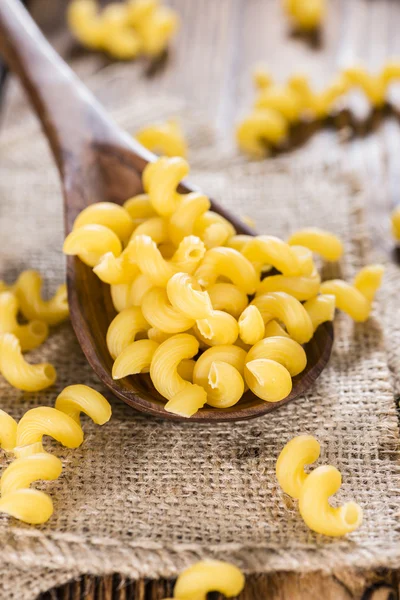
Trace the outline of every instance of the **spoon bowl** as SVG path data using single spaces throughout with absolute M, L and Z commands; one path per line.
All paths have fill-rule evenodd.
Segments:
M 65 232 L 69 233 L 79 212 L 94 202 L 106 201 L 121 204 L 134 195 L 142 192 L 141 174 L 147 163 L 156 157 L 115 125 L 95 99 L 46 41 L 19 0 L 1 0 L 0 5 L 0 50 L 12 69 L 17 73 L 38 116 L 49 142 L 60 173 L 64 198 Z M 156 416 L 173 420 L 185 420 L 164 410 L 166 400 L 157 393 L 148 375 L 131 376 L 115 381 L 111 376 L 113 361 L 106 346 L 106 335 L 108 327 L 116 313 L 111 300 L 110 287 L 99 280 L 92 270 L 75 257 L 67 257 L 67 283 L 71 322 L 81 347 L 89 363 L 101 381 L 118 397 L 137 410 Z M 190 421 L 236 421 L 260 416 L 293 400 L 302 394 L 313 384 L 328 362 L 333 342 L 332 323 L 325 323 L 318 328 L 313 338 L 305 347 L 307 355 L 307 368 L 293 380 L 293 389 L 288 397 L 278 403 L 267 403 L 248 391 L 236 406 L 221 410 L 205 406 Z M 255 234 L 248 227 L 213 201 L 212 209 L 231 221 L 238 233 Z M 185 181 L 178 190 L 183 193 L 196 190 Z

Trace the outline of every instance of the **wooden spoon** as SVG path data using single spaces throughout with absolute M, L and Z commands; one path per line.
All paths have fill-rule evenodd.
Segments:
M 0 0 L 0 50 L 11 68 L 17 73 L 38 116 L 49 142 L 60 173 L 64 196 L 65 232 L 69 233 L 79 212 L 93 202 L 109 201 L 121 204 L 130 197 L 142 191 L 141 174 L 148 161 L 154 161 L 154 156 L 114 124 L 96 100 L 49 45 L 19 0 Z M 183 419 L 164 410 L 165 399 L 156 392 L 148 376 L 129 377 L 114 382 L 111 375 L 113 362 L 106 347 L 106 334 L 108 326 L 115 315 L 108 286 L 102 283 L 93 272 L 78 259 L 71 256 L 67 261 L 67 282 L 71 321 L 81 347 L 89 363 L 101 381 L 117 396 L 136 409 L 159 417 L 177 420 Z M 238 404 L 228 409 L 203 408 L 190 420 L 195 421 L 233 421 L 257 417 L 277 408 L 303 394 L 319 376 L 329 359 L 333 340 L 333 330 L 331 323 L 320 326 L 306 348 L 308 362 L 306 370 L 294 380 L 291 396 L 277 403 L 266 403 L 248 392 Z M 239 220 L 213 201 L 212 209 L 230 220 L 239 233 L 254 233 Z M 183 193 L 194 189 L 186 183 L 180 187 Z

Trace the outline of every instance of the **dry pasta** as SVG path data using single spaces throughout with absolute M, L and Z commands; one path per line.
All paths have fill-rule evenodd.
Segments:
M 90 206 L 77 220 L 72 234 L 82 234 L 74 250 L 103 281 L 110 283 L 111 298 L 117 314 L 109 326 L 106 341 L 113 362 L 112 377 L 116 379 L 148 373 L 155 388 L 166 400 L 165 411 L 189 418 L 206 404 L 219 409 L 229 408 L 238 403 L 249 388 L 255 396 L 267 402 L 279 402 L 291 394 L 294 378 L 306 368 L 306 355 L 302 345 L 307 343 L 321 324 L 333 320 L 336 304 L 341 308 L 340 288 L 349 284 L 322 281 L 312 255 L 316 253 L 326 260 L 338 260 L 344 251 L 340 240 L 329 232 L 315 228 L 299 229 L 287 242 L 272 236 L 238 235 L 230 222 L 210 209 L 210 200 L 200 192 L 180 193 L 180 181 L 190 171 L 187 162 L 179 157 L 163 157 L 145 167 L 143 178 L 145 193 L 129 199 L 114 212 L 108 203 Z M 382 275 L 381 266 L 372 266 L 358 273 L 352 288 L 368 311 Z M 266 91 L 272 84 L 265 73 L 258 72 L 260 89 Z M 311 107 L 310 90 L 298 96 L 302 109 Z M 95 244 L 85 238 L 85 228 L 95 228 Z M 291 81 L 294 90 L 303 86 L 304 80 Z M 277 99 L 279 90 L 271 90 Z M 278 273 L 268 274 L 274 268 Z
M 295 26 L 302 30 L 309 31 L 317 29 L 321 24 L 326 12 L 326 0 L 284 0 L 283 5 L 286 12 L 293 22 Z
M 396 241 L 400 241 L 400 207 L 399 207 L 393 211 L 391 218 L 392 232 L 393 236 Z
M 81 44 L 91 49 L 106 51 L 109 55 L 118 60 L 130 60 L 141 54 L 152 56 L 157 56 L 165 50 L 171 38 L 177 30 L 179 23 L 176 13 L 168 7 L 160 6 L 158 0 L 133 0 L 118 4 L 113 2 L 100 11 L 97 3 L 93 0 L 73 0 L 68 7 L 68 24 L 71 31 Z
M 362 269 L 357 275 L 352 285 L 341 280 L 333 280 L 322 283 L 320 289 L 323 294 L 330 294 L 334 296 L 336 300 L 336 307 L 345 312 L 354 320 L 358 322 L 366 321 L 369 317 L 371 310 L 374 297 L 377 290 L 380 287 L 384 269 L 381 265 L 370 265 Z
M 24 358 L 22 354 L 20 341 L 14 334 L 10 333 L 0 334 L 0 372 L 7 381 L 14 387 L 21 390 L 29 392 L 39 391 L 52 385 L 55 381 L 57 376 L 55 368 L 50 363 L 44 363 L 33 365 L 29 364 Z
M 48 335 L 48 325 L 43 321 L 33 320 L 26 324 L 22 325 L 18 323 L 17 316 L 19 308 L 19 304 L 15 293 L 5 291 L 0 294 L 0 334 L 5 333 L 12 333 L 18 338 L 20 343 L 22 352 L 24 352 L 35 348 L 42 344 Z
M 148 149 L 159 154 L 170 157 L 179 156 L 185 158 L 187 153 L 187 145 L 181 128 L 179 124 L 176 120 L 171 119 L 164 123 L 150 125 L 139 130 L 135 135 L 136 139 L 144 146 Z
M 299 500 L 299 511 L 303 519 L 310 529 L 318 533 L 334 537 L 342 536 L 355 530 L 362 524 L 362 508 L 354 502 L 349 502 L 337 508 L 332 508 L 327 499 L 338 491 L 341 485 L 341 474 L 334 466 L 321 466 L 316 468 L 308 474 L 304 470 L 305 466 L 314 463 L 320 456 L 320 443 L 311 435 L 301 435 L 288 442 L 281 452 L 276 464 L 276 474 L 279 483 L 284 492 Z
M 234 565 L 226 562 L 214 560 L 204 560 L 193 565 L 181 573 L 178 578 L 174 588 L 174 598 L 178 600 L 206 600 L 207 596 L 210 592 L 219 592 L 228 598 L 236 596 L 243 590 L 245 583 L 245 578 L 241 571 Z
M 16 295 L 19 305 L 19 309 L 25 318 L 32 321 L 38 320 L 51 325 L 55 325 L 65 320 L 69 314 L 66 285 L 64 284 L 60 285 L 53 297 L 48 300 L 43 300 L 41 295 L 42 285 L 42 280 L 41 275 L 36 271 L 32 270 L 28 270 L 22 272 L 14 284 L 9 286 L 0 280 L 0 291 L 11 291 Z
M 46 522 L 53 514 L 53 504 L 51 498 L 44 492 L 30 488 L 31 484 L 39 480 L 51 481 L 59 478 L 62 468 L 61 461 L 44 450 L 42 443 L 43 436 L 48 435 L 71 449 L 77 447 L 83 442 L 83 433 L 80 423 L 80 413 L 84 412 L 96 423 L 102 425 L 110 419 L 111 413 L 110 405 L 101 394 L 85 385 L 71 385 L 64 389 L 56 399 L 56 408 L 46 407 L 39 407 L 27 411 L 18 424 L 4 412 L 0 413 L 0 433 L 2 446 L 9 451 L 13 450 L 16 458 L 3 472 L 0 482 L 0 512 L 5 513 L 29 524 L 40 524 Z

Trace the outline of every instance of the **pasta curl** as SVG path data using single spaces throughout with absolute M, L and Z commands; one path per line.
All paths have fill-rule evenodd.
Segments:
M 176 120 L 171 119 L 164 123 L 150 125 L 139 130 L 135 135 L 136 139 L 144 146 L 148 149 L 159 154 L 171 157 L 178 156 L 185 158 L 187 154 L 187 144 L 181 128 L 179 124 Z
M 308 342 L 311 338 L 314 331 L 312 322 L 310 317 L 302 304 L 292 296 L 283 292 L 276 292 L 258 296 L 252 301 L 252 305 L 256 306 L 259 310 L 263 318 L 265 324 L 274 319 L 284 323 L 289 334 L 296 341 L 301 344 Z
M 202 262 L 195 273 L 195 276 L 201 285 L 206 288 L 215 283 L 219 276 L 226 276 L 241 290 L 247 294 L 251 294 L 255 292 L 258 280 L 256 272 L 250 261 L 239 252 L 231 248 L 219 247 L 207 251 Z
M 8 333 L 0 334 L 0 372 L 7 381 L 14 387 L 21 390 L 29 392 L 39 391 L 52 385 L 55 381 L 57 376 L 55 368 L 49 363 L 44 363 L 33 365 L 26 362 L 22 354 L 20 341 L 14 334 Z
M 170 158 L 164 157 L 154 162 L 147 165 L 143 173 L 143 185 L 146 193 L 148 193 L 152 206 L 159 215 L 167 217 L 172 215 L 177 208 L 181 199 L 181 195 L 176 190 L 180 182 L 189 173 L 189 167 L 186 161 L 179 157 Z
M 20 325 L 17 320 L 17 316 L 19 308 L 19 304 L 16 295 L 10 292 L 2 292 L 0 295 L 0 334 L 5 333 L 12 333 L 18 338 L 23 352 L 36 348 L 44 342 L 48 335 L 48 326 L 44 321 L 34 320 L 24 325 Z
M 330 232 L 317 228 L 307 228 L 298 231 L 291 235 L 288 241 L 289 245 L 297 245 L 304 246 L 323 257 L 325 260 L 334 262 L 339 260 L 343 254 L 343 245 L 339 238 Z
M 146 331 L 150 328 L 150 325 L 143 315 L 141 308 L 133 306 L 123 310 L 114 318 L 109 327 L 107 332 L 106 341 L 109 352 L 115 360 L 127 346 L 134 341 L 139 332 Z
M 244 587 L 245 581 L 244 577 L 240 570 L 235 566 L 229 563 L 215 560 L 206 560 L 195 564 L 184 571 L 178 578 L 174 588 L 174 598 L 181 600 L 190 600 L 196 598 L 196 600 L 206 600 L 207 594 L 213 591 L 218 592 L 229 598 L 240 594 Z
M 333 508 L 328 502 L 329 497 L 336 493 L 341 485 L 341 474 L 334 466 L 321 466 L 316 468 L 308 474 L 304 471 L 304 467 L 315 462 L 320 454 L 320 445 L 316 439 L 309 435 L 301 435 L 288 442 L 281 452 L 276 464 L 276 473 L 278 481 L 284 492 L 299 500 L 299 511 L 307 526 L 315 532 L 334 537 L 342 536 L 357 529 L 362 524 L 362 508 L 354 502 L 349 502 L 337 508 Z

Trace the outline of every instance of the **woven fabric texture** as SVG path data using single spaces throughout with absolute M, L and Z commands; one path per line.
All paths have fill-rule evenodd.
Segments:
M 36 486 L 51 493 L 56 510 L 49 523 L 35 529 L 0 515 L 0 598 L 23 600 L 82 573 L 105 574 L 117 572 L 130 577 L 173 577 L 183 568 L 201 557 L 217 557 L 235 562 L 248 572 L 329 570 L 345 567 L 400 567 L 399 500 L 399 438 L 392 373 L 399 364 L 399 322 L 395 334 L 391 317 L 398 301 L 399 273 L 393 266 L 378 297 L 373 316 L 367 323 L 355 325 L 346 315 L 339 314 L 335 323 L 335 344 L 330 364 L 313 388 L 302 398 L 262 418 L 239 424 L 215 424 L 173 423 L 145 417 L 112 397 L 113 419 L 101 428 L 84 419 L 85 443 L 75 451 L 47 443 L 63 461 L 64 471 L 58 481 Z M 180 113 L 191 144 L 192 181 L 237 214 L 253 217 L 259 231 L 284 237 L 299 226 L 313 225 L 327 227 L 342 237 L 347 252 L 339 267 L 323 267 L 324 278 L 340 275 L 349 279 L 370 259 L 361 188 L 336 158 L 317 164 L 295 157 L 248 164 L 216 148 L 211 154 L 212 131 L 173 99 L 163 98 L 151 104 L 137 102 L 134 107 L 114 110 L 115 119 L 130 132 L 142 123 Z M 64 277 L 62 214 L 62 203 L 57 173 L 37 124 L 29 118 L 18 125 L 11 119 L 0 135 L 0 276 L 11 282 L 22 268 L 38 268 L 46 277 L 46 292 L 51 293 Z M 364 522 L 360 530 L 345 539 L 334 540 L 311 533 L 300 518 L 295 504 L 279 490 L 274 473 L 275 461 L 286 440 L 305 432 L 315 435 L 323 447 L 319 464 L 334 464 L 343 474 L 343 486 L 334 503 L 353 498 L 363 506 Z M 104 391 L 84 359 L 69 323 L 54 329 L 44 346 L 28 355 L 32 361 L 52 360 L 58 371 L 58 383 L 49 390 L 34 395 L 16 391 L 0 378 L 1 408 L 18 418 L 32 406 L 51 405 L 63 386 L 82 382 Z M 396 336 L 397 344 L 384 333 Z

